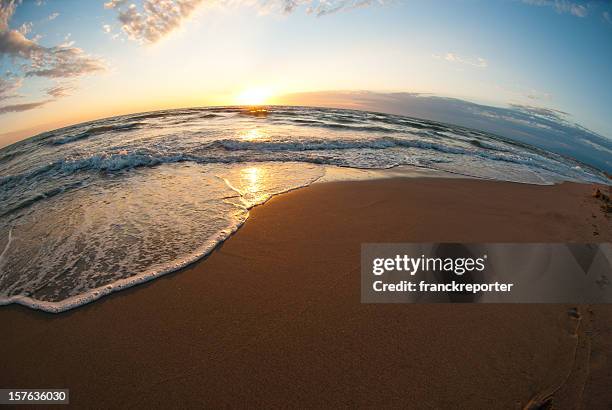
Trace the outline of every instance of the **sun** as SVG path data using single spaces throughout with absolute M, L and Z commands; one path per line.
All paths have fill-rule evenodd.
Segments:
M 272 96 L 273 92 L 270 88 L 266 87 L 252 87 L 254 88 L 249 88 L 240 93 L 236 98 L 237 105 L 262 105 L 267 103 Z

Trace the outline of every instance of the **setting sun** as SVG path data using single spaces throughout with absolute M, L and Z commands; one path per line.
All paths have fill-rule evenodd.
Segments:
M 272 89 L 265 87 L 253 87 L 245 90 L 236 97 L 236 103 L 240 105 L 260 105 L 268 103 L 270 98 L 273 94 Z

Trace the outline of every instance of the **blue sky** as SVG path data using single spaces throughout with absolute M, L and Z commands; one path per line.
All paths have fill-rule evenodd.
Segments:
M 90 119 L 130 112 L 185 106 L 237 104 L 248 90 L 265 90 L 262 103 L 284 102 L 283 95 L 339 90 L 366 90 L 378 93 L 411 92 L 454 98 L 497 107 L 528 107 L 553 110 L 570 123 L 576 123 L 607 137 L 612 137 L 612 88 L 610 78 L 612 63 L 612 5 L 610 1 L 528 0 L 502 0 L 498 1 L 336 0 L 322 2 L 278 0 L 234 0 L 222 1 L 182 0 L 99 1 L 53 0 L 0 1 L 0 133 L 20 138 L 33 132 Z M 156 8 L 165 12 L 157 15 L 147 12 Z

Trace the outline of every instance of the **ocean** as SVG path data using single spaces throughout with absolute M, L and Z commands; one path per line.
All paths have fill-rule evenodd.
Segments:
M 476 130 L 401 116 L 341 109 L 272 106 L 259 108 L 229 107 L 179 109 L 126 115 L 89 122 L 47 132 L 0 149 L 0 304 L 16 303 L 51 312 L 63 311 L 97 299 L 105 295 L 176 270 L 203 257 L 244 224 L 250 209 L 275 195 L 320 181 L 380 176 L 367 170 L 409 167 L 474 177 L 534 184 L 551 184 L 563 181 L 610 183 L 603 173 L 571 159 Z

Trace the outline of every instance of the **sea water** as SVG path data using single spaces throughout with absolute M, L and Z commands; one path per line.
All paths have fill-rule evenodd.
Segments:
M 0 304 L 17 303 L 52 312 L 73 308 L 115 291 L 172 272 L 204 256 L 241 226 L 248 216 L 248 210 L 275 195 L 322 180 L 351 178 L 359 168 L 366 177 L 376 176 L 376 170 L 405 166 L 438 170 L 465 176 L 537 184 L 549 184 L 561 181 L 607 182 L 605 175 L 576 161 L 479 131 L 400 116 L 348 110 L 295 107 L 268 107 L 264 108 L 222 107 L 169 110 L 108 118 L 48 132 L 0 149 Z

